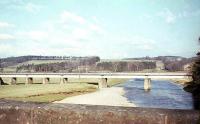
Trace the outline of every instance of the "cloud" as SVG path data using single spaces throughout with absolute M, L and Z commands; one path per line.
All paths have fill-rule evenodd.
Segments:
M 98 22 L 98 25 L 96 22 L 92 22 L 94 21 L 94 17 L 88 18 L 87 19 L 74 13 L 67 11 L 63 11 L 65 12 L 62 12 L 58 21 L 57 20 L 58 24 L 56 25 L 60 25 L 59 28 L 60 26 L 62 31 L 62 29 L 66 32 L 68 32 L 68 37 L 75 39 L 83 39 L 87 40 L 94 36 L 94 35 L 101 34 L 105 33 L 105 32 Z M 96 20 L 98 19 L 96 18 L 95 18 Z
M 43 31 L 35 30 L 31 30 L 33 31 L 22 31 L 17 33 L 18 38 L 26 39 L 30 40 L 39 41 L 45 40 L 48 36 L 48 33 Z
M 197 17 L 199 17 L 200 15 L 200 9 L 194 10 L 186 10 L 186 9 L 179 12 L 173 13 L 175 12 L 173 12 L 169 9 L 167 8 L 165 8 L 160 11 L 152 14 L 151 12 L 151 14 L 149 13 L 144 14 L 140 16 L 140 20 L 148 20 L 150 22 L 156 21 L 154 20 L 158 18 L 160 19 L 160 18 L 165 22 L 168 24 L 172 24 L 176 22 L 178 20 L 182 20 L 186 18 Z
M 124 48 L 129 49 L 129 48 L 131 49 L 144 51 L 145 50 L 152 50 L 156 49 L 157 46 L 156 41 L 150 38 L 148 38 L 141 36 L 134 36 L 130 37 L 121 37 L 117 39 L 112 39 L 112 41 L 115 41 L 115 45 L 117 45 L 119 49 L 122 46 L 124 46 Z
M 176 20 L 185 18 L 189 18 L 193 17 L 200 16 L 200 12 L 199 8 L 198 10 L 191 10 L 193 11 L 189 10 L 184 10 L 175 14 L 176 13 L 174 13 L 170 10 L 167 8 L 164 9 L 164 10 L 156 14 L 158 16 L 164 18 L 166 23 L 171 24 L 176 22 Z
M 64 11 L 61 15 L 61 22 L 63 23 L 67 23 L 71 21 L 76 22 L 80 24 L 83 24 L 87 21 L 82 17 L 68 11 Z
M 95 31 L 99 33 L 105 33 L 105 32 L 99 25 L 95 24 L 90 24 L 89 27 L 92 31 Z
M 31 13 L 34 13 L 35 14 L 39 12 L 42 8 L 42 7 L 43 6 L 32 3 L 27 3 L 24 7 L 25 10 Z
M 7 51 L 7 50 L 12 48 L 13 47 L 7 44 L 0 44 L 0 47 L 1 51 Z
M 148 44 L 145 44 L 137 46 L 137 48 L 144 50 L 153 50 L 154 48 L 154 46 Z
M 90 34 L 88 33 L 90 33 L 89 30 L 82 28 L 83 29 L 79 28 L 75 28 L 72 32 L 71 37 L 75 38 L 76 39 L 87 39 L 88 38 Z
M 13 40 L 14 38 L 15 37 L 9 34 L 0 34 L 0 41 L 2 41 Z
M 94 22 L 98 24 L 99 23 L 100 23 L 99 19 L 95 16 L 92 17 L 92 18 Z
M 92 17 L 87 19 L 71 12 L 64 11 L 59 15 L 58 13 L 58 18 L 56 18 L 39 23 L 34 29 L 30 28 L 29 30 L 23 30 L 23 29 L 15 31 L 13 36 L 6 35 L 2 36 L 2 39 L 15 39 L 15 45 L 8 43 L 12 48 L 13 46 L 12 51 L 15 51 L 14 55 L 69 55 L 82 56 L 93 55 L 98 54 L 97 49 L 99 47 L 97 42 L 100 41 L 104 31 L 102 27 L 98 24 L 93 21 Z M 13 52 L 11 53 L 7 53 L 6 56 L 12 56 Z M 3 52 L 6 52 L 5 48 Z M 23 48 L 23 50 L 20 49 Z
M 1 0 L 0 3 L 1 8 L 4 9 L 17 9 L 21 6 L 24 5 L 24 0 Z
M 12 46 L 8 44 L 0 44 L 0 56 L 2 57 L 13 56 L 13 51 L 15 51 L 16 53 L 15 47 Z
M 170 23 L 174 23 L 175 21 L 175 16 L 171 15 L 168 15 L 166 18 L 166 22 L 170 24 Z
M 131 38 L 131 44 L 135 46 L 135 48 L 143 50 L 153 50 L 155 48 L 156 42 L 153 40 L 148 38 L 140 37 L 135 37 Z
M 175 14 L 167 8 L 164 9 L 164 10 L 156 14 L 157 16 L 162 17 L 165 21 L 166 23 L 170 24 L 175 23 L 176 18 L 177 18 Z
M 39 12 L 40 12 L 40 10 L 45 6 L 40 5 L 30 2 L 28 2 L 24 0 L 4 0 L 0 1 L 0 3 L 1 9 L 6 11 L 6 12 L 11 10 L 14 11 L 21 11 L 25 12 L 24 11 L 35 14 Z
M 0 28 L 8 28 L 16 26 L 13 24 L 11 24 L 7 22 L 1 22 L 0 20 Z
M 185 11 L 179 13 L 178 16 L 180 18 L 186 18 L 191 17 L 195 16 L 193 17 L 200 16 L 200 9 L 196 10 L 190 11 L 183 10 Z

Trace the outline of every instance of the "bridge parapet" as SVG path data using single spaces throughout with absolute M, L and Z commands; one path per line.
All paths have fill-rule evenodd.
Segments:
M 28 103 L 12 101 L 7 101 L 3 100 L 5 101 L 0 101 L 0 123 L 3 124 L 61 124 L 100 124 L 134 124 L 132 123 L 139 124 L 195 124 L 199 123 L 200 119 L 200 115 L 199 111 L 189 110 L 177 110 L 148 108 L 126 107 L 99 106 L 81 105 L 70 104 L 36 103 Z

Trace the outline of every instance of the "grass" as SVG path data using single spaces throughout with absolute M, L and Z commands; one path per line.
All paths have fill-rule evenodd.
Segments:
M 44 94 L 36 95 L 25 97 L 19 97 L 7 98 L 5 99 L 13 100 L 22 101 L 37 102 L 45 102 L 49 103 L 50 102 L 59 101 L 68 97 L 79 95 L 92 92 L 96 91 L 96 89 L 86 89 L 88 90 L 78 91 L 66 92 L 58 93 L 54 93 Z
M 59 63 L 67 61 L 70 61 L 68 60 L 29 60 L 31 61 L 27 61 L 22 63 L 17 64 L 16 66 L 26 65 L 31 64 L 37 65 L 40 64 L 46 64 L 55 63 Z
M 44 84 L 46 85 L 38 84 L 20 85 L 6 85 L 0 86 L 0 98 L 15 100 L 29 101 L 46 102 L 51 102 L 59 100 L 63 100 L 61 99 L 68 97 L 66 96 L 71 96 L 79 94 L 84 93 L 95 91 L 96 91 L 97 87 L 97 86 L 89 84 L 81 83 L 72 83 L 68 84 Z
M 9 98 L 5 98 L 7 99 L 20 101 L 24 101 L 39 102 L 51 102 L 58 101 L 70 96 L 74 96 L 73 95 L 63 94 L 65 93 L 61 94 L 48 94 L 36 96 L 23 97 Z M 75 96 L 75 93 L 74 94 Z
M 26 61 L 21 63 L 15 64 L 17 65 L 9 66 L 4 68 L 4 72 L 16 72 L 16 68 L 19 66 L 24 65 L 32 64 L 36 65 L 43 64 L 58 63 L 65 62 L 66 61 L 70 61 L 68 60 L 29 60 L 31 61 Z
M 60 80 L 59 78 L 51 78 L 50 83 L 52 84 L 37 84 L 42 82 L 42 79 L 38 78 L 34 79 L 34 84 L 29 84 L 27 85 L 21 84 L 25 82 L 25 78 L 18 78 L 17 81 L 18 81 L 17 85 L 1 85 L 0 88 L 0 99 L 6 99 L 24 101 L 44 102 L 52 102 L 61 100 L 67 97 L 73 96 L 96 91 L 98 86 L 93 84 L 98 84 L 99 79 L 78 79 L 70 78 L 68 83 L 66 84 L 59 84 Z M 117 84 L 127 81 L 129 79 L 108 79 L 108 86 L 110 87 Z M 10 78 L 3 78 L 4 82 L 9 84 L 10 80 Z
M 115 85 L 118 84 L 128 81 L 130 79 L 124 79 L 118 78 L 114 78 L 112 79 L 108 79 L 108 86 L 110 87 Z
M 187 78 L 183 79 L 170 79 L 170 81 L 173 81 L 175 83 L 180 84 L 184 86 L 188 85 L 188 83 L 189 83 L 193 80 L 190 78 Z

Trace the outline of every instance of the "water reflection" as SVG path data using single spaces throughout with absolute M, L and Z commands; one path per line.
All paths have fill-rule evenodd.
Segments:
M 135 106 L 142 107 L 160 108 L 177 109 L 193 109 L 193 102 L 192 95 L 189 93 L 184 91 L 182 86 L 169 81 L 166 81 L 152 80 L 151 84 L 152 88 L 150 91 L 144 91 L 143 86 L 143 80 L 130 80 L 126 82 L 127 83 L 117 85 L 117 87 L 124 87 L 125 93 L 124 97 L 125 96 L 130 101 L 137 105 Z

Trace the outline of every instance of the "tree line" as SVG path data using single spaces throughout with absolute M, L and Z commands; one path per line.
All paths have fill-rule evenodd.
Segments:
M 136 57 L 136 61 L 129 61 L 131 60 L 135 60 L 134 58 L 125 59 L 125 61 L 104 61 L 100 61 L 100 57 L 96 56 L 86 57 L 73 57 L 53 56 L 22 56 L 18 57 L 11 57 L 0 59 L 0 71 L 3 72 L 3 68 L 16 65 L 20 63 L 21 63 L 32 60 L 63 60 L 63 57 L 65 61 L 61 62 L 50 63 L 38 64 L 23 64 L 16 67 L 16 72 L 68 72 L 74 72 L 105 71 L 116 72 L 120 72 L 127 71 L 125 72 L 136 71 L 141 71 L 145 69 L 156 69 L 156 61 L 161 61 L 164 65 L 164 70 L 171 71 L 184 71 L 184 67 L 186 64 L 190 64 L 196 58 L 188 58 L 173 56 L 167 56 L 149 57 L 137 58 Z
M 24 72 L 22 71 L 31 72 L 72 72 L 72 71 L 80 66 L 84 66 L 88 65 L 88 66 L 96 64 L 96 62 L 100 61 L 100 58 L 98 57 L 86 57 L 88 58 L 83 58 L 75 60 L 70 60 L 62 62 L 51 63 L 37 64 L 38 65 L 33 64 L 21 65 L 16 68 L 16 72 Z
M 96 64 L 96 69 L 99 71 L 105 71 L 120 72 L 136 71 L 141 71 L 145 69 L 155 69 L 156 67 L 156 63 L 154 62 L 133 62 L 129 61 L 131 62 L 101 62 Z
M 93 58 L 100 60 L 101 59 L 97 56 L 82 57 L 68 56 L 34 56 L 30 55 L 32 56 L 24 56 L 14 57 L 0 58 L 0 68 L 2 68 L 15 65 L 21 63 L 32 60 L 71 60 L 69 61 L 78 60 L 83 60 Z

